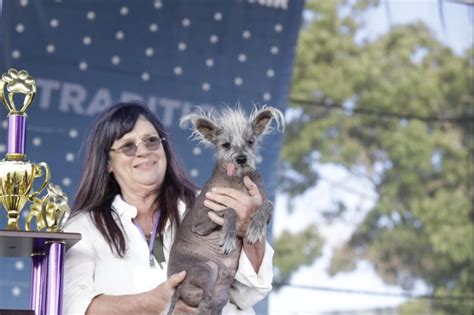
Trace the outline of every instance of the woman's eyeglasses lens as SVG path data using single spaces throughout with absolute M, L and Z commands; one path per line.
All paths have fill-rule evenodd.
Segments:
M 161 145 L 161 141 L 165 139 L 166 138 L 161 138 L 154 136 L 137 141 L 136 143 L 130 142 L 124 144 L 124 145 L 117 149 L 111 149 L 111 151 L 120 151 L 127 156 L 133 156 L 136 154 L 138 145 L 142 142 L 148 150 L 153 151 L 159 149 Z

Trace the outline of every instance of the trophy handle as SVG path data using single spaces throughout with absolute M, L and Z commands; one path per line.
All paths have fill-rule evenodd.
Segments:
M 34 177 L 41 177 L 43 174 L 41 167 L 45 169 L 44 177 L 44 181 L 41 185 L 37 191 L 30 194 L 29 199 L 32 200 L 38 195 L 40 194 L 50 181 L 50 175 L 51 177 L 49 166 L 44 162 L 39 162 L 41 163 L 34 164 L 34 170 L 35 174 Z
M 11 106 L 9 102 L 8 103 L 5 97 L 4 90 L 5 86 L 5 82 L 2 80 L 0 80 L 0 100 L 5 106 L 9 112 L 14 111 L 14 110 Z

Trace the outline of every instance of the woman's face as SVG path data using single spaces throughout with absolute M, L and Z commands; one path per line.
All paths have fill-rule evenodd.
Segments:
M 160 144 L 158 148 L 153 150 L 147 148 L 145 142 L 159 141 L 160 136 L 152 124 L 144 117 L 140 117 L 132 130 L 121 138 L 114 141 L 109 152 L 108 171 L 112 172 L 123 193 L 135 192 L 140 194 L 150 192 L 162 184 L 167 166 L 167 162 L 163 146 Z M 133 147 L 138 143 L 135 154 L 128 156 L 123 152 Z

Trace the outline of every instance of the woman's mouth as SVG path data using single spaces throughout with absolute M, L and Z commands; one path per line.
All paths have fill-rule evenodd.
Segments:
M 134 167 L 140 169 L 147 169 L 152 167 L 157 163 L 154 161 L 149 161 L 151 162 L 146 162 L 135 165 Z

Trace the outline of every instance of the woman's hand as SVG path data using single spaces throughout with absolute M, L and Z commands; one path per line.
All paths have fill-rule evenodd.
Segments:
M 142 293 L 126 295 L 99 295 L 95 297 L 89 305 L 86 311 L 86 315 L 105 314 L 157 314 L 167 313 L 175 288 L 183 281 L 186 276 L 186 272 L 185 271 L 172 275 L 168 280 L 152 290 Z M 198 309 L 187 306 L 183 301 L 178 300 L 175 307 L 173 314 L 196 314 Z
M 165 282 L 160 285 L 154 289 L 148 292 L 147 301 L 147 310 L 154 314 L 159 314 L 167 312 L 171 299 L 176 287 L 183 281 L 186 276 L 186 270 L 181 272 L 173 275 Z M 197 314 L 197 308 L 193 308 L 186 305 L 182 300 L 178 300 L 174 309 L 173 314 Z
M 251 219 L 255 212 L 259 209 L 263 202 L 262 197 L 256 185 L 252 182 L 248 176 L 244 176 L 244 184 L 247 189 L 248 193 L 242 192 L 238 190 L 230 188 L 216 187 L 206 193 L 206 199 L 203 204 L 210 209 L 216 211 L 220 211 L 229 208 L 235 209 L 237 216 L 237 236 L 244 237 L 250 223 Z M 212 211 L 209 211 L 208 215 L 212 221 L 219 225 L 223 225 L 224 219 Z

